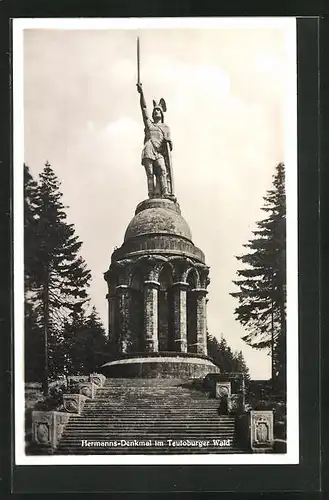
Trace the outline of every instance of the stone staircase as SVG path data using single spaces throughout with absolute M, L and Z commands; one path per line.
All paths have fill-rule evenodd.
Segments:
M 194 383 L 177 379 L 123 379 L 114 378 L 106 380 L 105 385 L 97 390 L 96 398 L 86 402 L 80 416 L 72 416 L 65 429 L 55 454 L 89 454 L 153 454 L 228 453 L 244 452 L 237 445 L 235 435 L 235 416 L 218 415 L 218 400 L 209 398 L 208 394 L 197 388 Z

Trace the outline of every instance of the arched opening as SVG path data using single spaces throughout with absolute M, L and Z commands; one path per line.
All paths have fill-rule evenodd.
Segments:
M 144 289 L 143 291 L 144 275 L 142 270 L 137 268 L 134 272 L 131 279 L 130 290 L 130 295 L 131 299 L 130 304 L 130 328 L 131 336 L 133 340 L 133 348 L 134 352 L 143 351 L 144 349 Z
M 159 275 L 159 280 L 160 285 L 158 293 L 158 333 L 159 351 L 163 351 L 174 350 L 173 333 L 173 305 L 172 288 L 173 280 L 171 267 L 167 265 L 163 267 Z
M 189 286 L 187 292 L 187 352 L 197 352 L 197 312 L 196 295 L 193 290 L 198 287 L 199 277 L 197 272 L 195 268 L 191 268 L 188 273 L 186 280 Z

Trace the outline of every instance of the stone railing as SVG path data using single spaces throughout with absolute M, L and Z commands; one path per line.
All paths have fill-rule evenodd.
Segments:
M 32 440 L 33 444 L 54 449 L 56 448 L 65 426 L 71 417 L 70 413 L 55 411 L 32 411 Z
M 219 414 L 231 414 L 236 416 L 236 432 L 237 440 L 243 448 L 248 449 L 254 453 L 284 453 L 286 448 L 286 441 L 283 439 L 275 439 L 274 434 L 274 413 L 273 409 L 252 409 L 245 402 L 245 387 L 243 374 L 239 373 L 233 373 L 229 374 L 222 373 L 218 374 L 210 374 L 204 379 L 203 388 L 209 391 L 211 395 L 219 400 Z
M 86 400 L 94 398 L 98 388 L 104 385 L 106 378 L 103 374 L 93 373 L 88 376 L 67 376 L 67 392 L 63 393 L 62 400 L 63 411 L 38 411 L 34 410 L 32 413 L 32 444 L 37 445 L 54 450 L 57 446 L 66 424 L 72 415 L 80 415 Z
M 232 373 L 230 374 L 221 373 L 217 374 L 209 374 L 204 380 L 204 389 L 209 391 L 211 395 L 219 400 L 219 414 L 243 414 L 245 411 L 245 390 L 244 377 L 242 373 Z

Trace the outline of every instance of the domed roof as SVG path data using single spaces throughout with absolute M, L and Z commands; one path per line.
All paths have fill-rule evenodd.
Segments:
M 167 199 L 150 199 L 144 201 L 138 205 L 134 217 L 129 224 L 126 231 L 124 239 L 125 243 L 129 239 L 148 234 L 165 234 L 184 237 L 189 240 L 193 240 L 190 229 L 187 223 L 181 215 L 178 203 Z

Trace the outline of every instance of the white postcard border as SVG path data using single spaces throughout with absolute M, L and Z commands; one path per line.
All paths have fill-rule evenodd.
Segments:
M 297 78 L 296 55 L 296 18 L 291 17 L 279 18 L 201 18 L 126 18 L 118 19 L 96 18 L 47 19 L 37 18 L 13 19 L 13 130 L 14 196 L 14 347 L 15 371 L 14 375 L 15 411 L 15 465 L 126 465 L 145 464 L 152 465 L 167 464 L 238 465 L 299 464 L 299 456 L 298 337 L 298 250 L 297 217 Z M 286 30 L 286 52 L 287 50 L 285 117 L 285 154 L 287 205 L 287 332 L 287 358 L 289 366 L 287 373 L 287 454 L 222 454 L 194 455 L 131 455 L 55 456 L 26 456 L 24 449 L 25 442 L 24 433 L 24 249 L 23 199 L 24 126 L 23 75 L 23 29 L 158 29 L 188 29 L 207 28 L 211 29 L 248 28 L 277 28 Z

